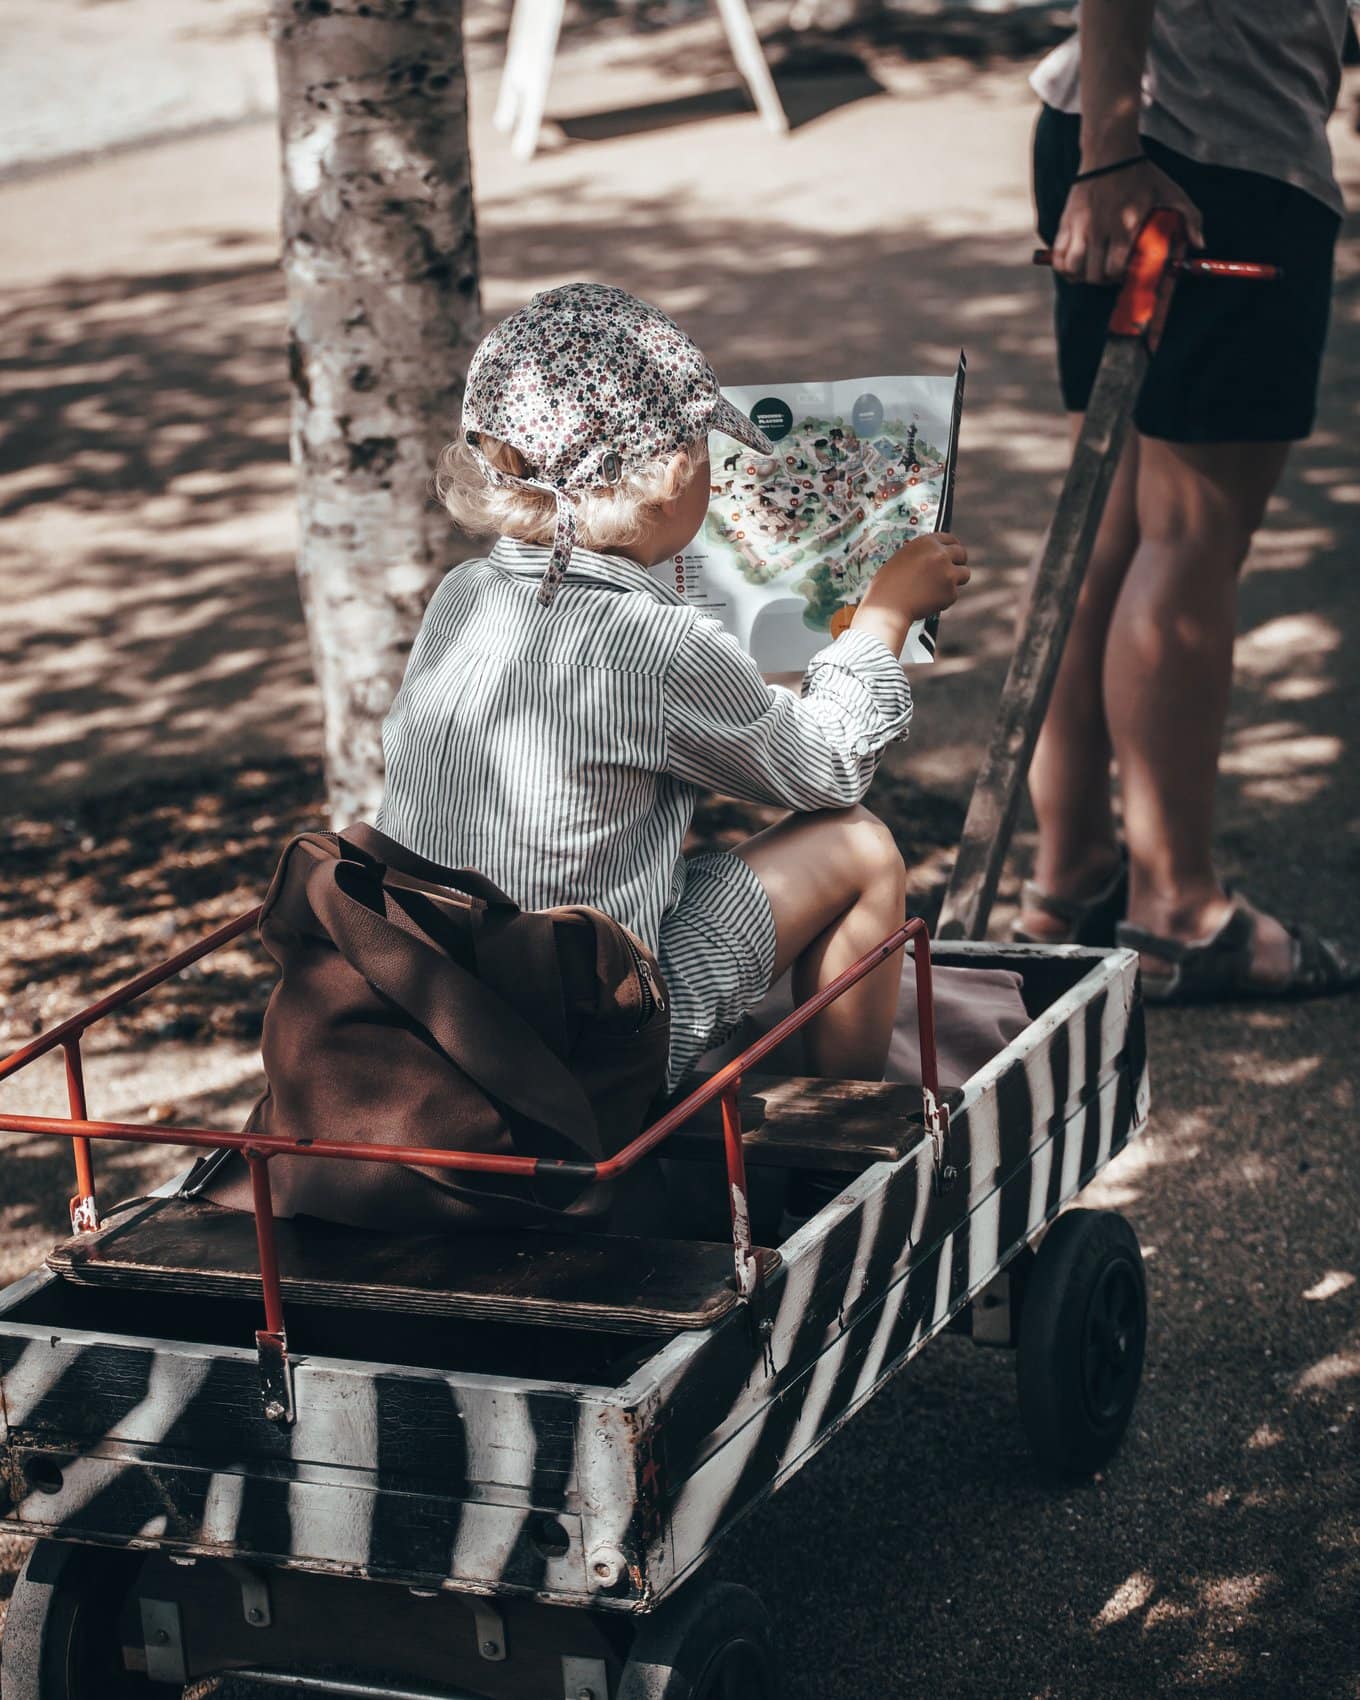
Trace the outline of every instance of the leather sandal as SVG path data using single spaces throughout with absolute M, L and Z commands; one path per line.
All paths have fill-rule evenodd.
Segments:
M 1172 967 L 1165 973 L 1142 972 L 1142 992 L 1146 1003 L 1179 1004 L 1300 999 L 1333 995 L 1360 984 L 1360 965 L 1348 960 L 1338 948 L 1305 923 L 1283 923 L 1292 938 L 1292 963 L 1288 979 L 1267 984 L 1252 978 L 1251 967 L 1258 915 L 1241 901 L 1221 928 L 1207 940 L 1191 942 L 1156 935 L 1125 921 L 1116 928 L 1117 944 L 1166 960 Z
M 1065 931 L 1040 937 L 1027 932 L 1016 921 L 1011 927 L 1012 942 L 1030 944 L 1073 944 L 1090 947 L 1114 946 L 1116 925 L 1126 916 L 1128 900 L 1128 861 L 1126 849 L 1121 845 L 1119 863 L 1105 886 L 1090 898 L 1083 900 L 1067 898 L 1044 890 L 1028 879 L 1021 887 L 1020 910 L 1037 911 L 1064 923 Z

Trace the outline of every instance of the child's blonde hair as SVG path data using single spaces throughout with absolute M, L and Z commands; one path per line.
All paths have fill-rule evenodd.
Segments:
M 597 552 L 632 545 L 642 539 L 661 504 L 682 494 L 695 477 L 707 446 L 703 439 L 678 452 L 625 471 L 616 485 L 567 492 L 576 512 L 578 546 Z M 555 531 L 556 501 L 550 491 L 494 484 L 488 481 L 462 438 L 446 446 L 439 457 L 435 482 L 436 494 L 460 528 L 475 535 L 504 535 L 524 542 L 552 546 Z M 493 468 L 519 478 L 525 476 L 524 458 L 511 445 L 482 433 L 477 446 Z

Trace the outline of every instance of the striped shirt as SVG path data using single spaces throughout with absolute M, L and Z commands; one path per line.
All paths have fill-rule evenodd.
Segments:
M 878 639 L 851 630 L 813 656 L 799 695 L 765 682 L 748 654 L 723 629 L 634 562 L 578 549 L 551 607 L 536 601 L 548 550 L 502 538 L 489 556 L 448 573 L 428 607 L 383 733 L 387 780 L 377 825 L 414 852 L 449 866 L 476 868 L 526 909 L 578 903 L 598 908 L 634 932 L 659 958 L 671 996 L 672 1080 L 766 992 L 774 959 L 774 925 L 764 888 L 746 863 L 730 854 L 685 858 L 682 849 L 700 788 L 800 811 L 846 806 L 863 797 L 886 743 L 907 734 L 911 694 L 897 657 Z

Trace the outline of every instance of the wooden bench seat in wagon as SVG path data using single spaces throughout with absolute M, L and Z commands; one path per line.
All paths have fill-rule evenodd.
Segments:
M 401 1235 L 368 1232 L 302 1218 L 275 1224 L 283 1300 L 307 1304 L 338 1303 L 400 1313 L 631 1332 L 708 1328 L 737 1305 L 730 1244 L 598 1234 L 521 1231 L 512 1233 Z M 129 1291 L 224 1297 L 258 1297 L 261 1291 L 254 1217 L 194 1199 L 169 1197 L 127 1221 L 59 1243 L 46 1260 L 52 1271 L 73 1284 Z M 758 1249 L 763 1275 L 778 1267 L 779 1253 Z

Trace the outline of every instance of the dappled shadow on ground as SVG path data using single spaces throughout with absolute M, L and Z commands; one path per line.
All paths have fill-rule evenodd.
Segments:
M 60 808 L 61 800 L 122 785 L 127 774 L 198 768 L 215 748 L 227 757 L 275 745 L 279 727 L 295 716 L 314 724 L 314 693 L 291 558 L 204 550 L 201 545 L 180 562 L 154 561 L 136 549 L 110 548 L 66 573 L 58 591 L 40 587 L 31 568 L 26 577 L 40 619 L 44 602 L 58 623 L 26 632 L 12 625 L 0 639 L 0 697 L 10 732 L 0 753 L 0 784 L 6 811 Z
M 114 761 L 161 765 L 221 745 L 224 716 L 248 749 L 282 719 L 312 710 L 305 651 L 287 544 L 282 284 L 267 268 L 226 266 L 201 272 L 56 284 L 18 292 L 0 322 L 10 400 L 0 497 L 17 550 L 5 586 L 18 615 L 1 639 L 3 716 L 17 731 L 0 756 L 11 809 L 117 783 Z M 750 227 L 659 196 L 597 201 L 584 181 L 562 194 L 520 198 L 513 210 L 488 200 L 484 213 L 489 265 L 511 275 L 595 273 L 604 246 L 611 275 L 658 299 L 688 298 L 684 317 L 734 378 L 769 369 L 796 347 L 805 370 L 892 371 L 908 328 L 916 362 L 951 366 L 960 337 L 974 343 L 987 323 L 987 349 L 973 381 L 978 404 L 960 494 L 1011 485 L 1028 467 L 1058 464 L 1049 426 L 1036 431 L 1025 412 L 1048 379 L 1030 315 L 1016 334 L 1014 246 L 1002 239 L 810 234 L 799 207 Z M 1007 568 L 980 586 L 956 629 L 975 655 L 1001 655 L 1021 577 L 1016 564 L 1041 528 L 1043 492 L 1033 487 L 1020 502 L 970 514 L 973 545 Z M 63 562 L 58 584 L 43 573 L 54 549 Z M 776 272 L 784 281 L 774 297 L 761 280 Z M 1006 302 L 1008 315 L 986 323 L 993 303 Z
M 0 854 L 7 874 L 0 895 L 0 926 L 7 945 L 0 966 L 0 1044 L 6 1052 L 261 902 L 282 846 L 294 833 L 323 824 L 320 765 L 284 762 L 269 768 L 248 766 L 199 775 L 196 780 L 168 778 L 74 803 L 67 814 L 0 827 Z M 109 1031 L 149 1043 L 204 1034 L 255 1039 L 273 968 L 252 936 L 235 941 L 110 1019 Z
M 0 518 L 9 518 L 34 504 L 55 502 L 102 511 L 144 503 L 151 494 L 174 495 L 178 508 L 159 519 L 167 529 L 210 521 L 279 487 L 270 469 L 287 463 L 287 395 L 281 293 L 277 266 L 254 264 L 201 271 L 66 279 L 9 293 L 0 322 L 0 389 L 6 398 Z
M 229 723 L 238 752 L 272 734 L 278 717 L 308 712 L 313 694 L 290 549 L 292 524 L 281 284 L 275 267 L 231 264 L 207 270 L 64 280 L 12 290 L 0 315 L 0 396 L 0 516 L 8 542 L 2 580 L 10 617 L 0 638 L 0 716 L 10 730 L 0 751 L 0 791 L 6 812 L 120 783 L 120 763 L 200 765 Z

